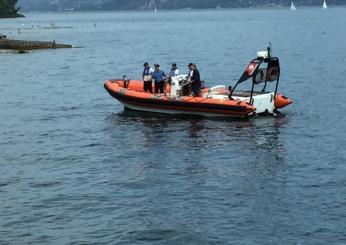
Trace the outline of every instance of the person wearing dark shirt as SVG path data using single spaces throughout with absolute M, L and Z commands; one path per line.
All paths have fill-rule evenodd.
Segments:
M 166 76 L 164 72 L 161 69 L 160 71 L 160 66 L 159 64 L 155 64 L 155 69 L 152 75 L 154 80 L 155 88 L 154 86 L 155 93 L 164 93 L 164 81 Z
M 142 75 L 144 86 L 144 92 L 148 92 L 152 93 L 152 75 L 154 71 L 149 65 L 146 61 L 144 64 L 144 69 Z
M 188 75 L 189 81 L 190 79 L 191 86 L 191 90 L 193 94 L 194 97 L 199 96 L 201 87 L 200 73 L 199 72 L 196 65 L 192 63 L 190 63 L 189 66 L 190 71 Z

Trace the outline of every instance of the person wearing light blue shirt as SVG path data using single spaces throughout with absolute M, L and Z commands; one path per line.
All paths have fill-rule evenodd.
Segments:
M 154 89 L 155 93 L 164 93 L 164 81 L 166 77 L 165 73 L 161 70 L 160 71 L 160 66 L 159 64 L 155 64 L 155 69 L 152 75 L 154 82 L 155 85 Z

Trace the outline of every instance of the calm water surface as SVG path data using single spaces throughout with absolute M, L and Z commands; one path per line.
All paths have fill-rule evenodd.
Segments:
M 284 10 L 226 10 L 158 12 L 108 12 L 61 14 L 27 14 L 27 18 L 0 20 L 0 32 L 14 38 L 49 40 L 81 46 L 75 49 L 38 51 L 22 55 L 0 52 L 0 244 L 265 244 L 346 244 L 346 134 L 345 130 L 346 88 L 346 8 L 331 8 L 326 11 L 316 8 L 293 11 Z M 104 80 L 125 75 L 139 79 L 143 61 L 158 62 L 166 72 L 171 62 L 177 62 L 182 71 L 188 62 L 196 62 L 207 85 L 230 84 L 239 77 L 245 66 L 270 40 L 273 44 L 274 53 L 282 59 L 282 80 L 279 90 L 294 100 L 295 104 L 283 110 L 285 117 L 242 120 L 214 120 L 203 118 L 179 118 L 124 111 L 122 106 L 103 90 Z M 51 24 L 67 28 L 43 29 Z M 17 34 L 17 27 L 22 27 L 22 34 Z M 33 24 L 42 28 L 29 28 Z

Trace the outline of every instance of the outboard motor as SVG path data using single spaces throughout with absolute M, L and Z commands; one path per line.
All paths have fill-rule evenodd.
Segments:
M 171 77 L 171 91 L 170 93 L 171 97 L 178 97 L 184 95 L 183 92 L 185 86 L 189 84 L 187 80 L 187 76 L 185 75 L 179 75 L 177 76 Z

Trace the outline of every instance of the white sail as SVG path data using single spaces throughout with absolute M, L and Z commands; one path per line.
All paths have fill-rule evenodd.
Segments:
M 221 9 L 222 8 L 220 4 L 220 2 L 216 7 L 216 9 Z
M 292 11 L 296 10 L 296 8 L 293 1 L 292 1 L 291 5 L 291 9 Z
M 328 7 L 326 1 L 324 0 L 322 8 L 325 9 L 329 8 Z
M 157 13 L 157 9 L 155 5 L 155 7 L 154 12 Z

